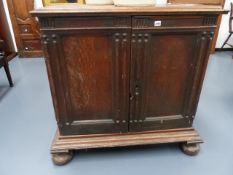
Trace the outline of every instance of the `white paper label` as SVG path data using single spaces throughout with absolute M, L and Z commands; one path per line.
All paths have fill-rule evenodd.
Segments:
M 162 24 L 162 22 L 160 21 L 154 21 L 154 26 L 156 27 L 160 27 Z
M 167 4 L 167 0 L 157 0 L 155 1 L 156 5 L 166 5 Z

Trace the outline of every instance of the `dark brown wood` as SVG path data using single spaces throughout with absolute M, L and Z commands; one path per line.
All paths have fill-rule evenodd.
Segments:
M 6 50 L 5 42 L 0 38 L 0 68 L 3 67 L 4 67 L 5 72 L 8 80 L 9 82 L 10 87 L 13 87 L 13 83 L 11 75 L 9 68 L 7 57 L 5 50 Z
M 4 41 L 5 45 L 5 49 L 4 50 L 6 57 L 7 61 L 9 61 L 14 58 L 15 54 L 16 56 L 15 51 L 16 53 L 14 46 L 12 37 L 10 32 L 10 28 L 8 23 L 5 10 L 4 11 L 3 1 L 0 1 L 0 27 L 1 25 L 0 30 L 0 38 Z
M 7 78 L 9 82 L 10 87 L 13 87 L 14 86 L 13 83 L 11 75 L 9 68 L 9 65 L 7 61 L 5 61 L 4 69 L 6 73 L 7 77 Z
M 9 68 L 9 64 L 8 62 L 16 56 L 16 52 L 15 51 L 13 42 L 12 37 L 10 31 L 9 25 L 7 21 L 6 14 L 5 9 L 4 11 L 3 1 L 0 1 L 0 68 L 3 67 L 6 73 L 8 81 L 9 81 L 10 87 L 13 87 L 13 83 Z
M 195 116 L 210 51 L 210 44 L 215 31 L 219 15 L 226 12 L 221 7 L 200 5 L 190 6 L 168 6 L 160 7 L 116 7 L 110 6 L 48 7 L 31 12 L 39 18 L 47 67 L 59 131 L 54 140 L 51 151 L 56 157 L 60 153 L 67 153 L 72 150 L 91 148 L 123 146 L 132 145 L 168 143 L 178 142 L 188 144 L 182 147 L 193 154 L 197 153 L 198 143 L 202 142 L 201 138 L 192 127 L 193 120 Z
M 52 6 L 45 9 L 40 10 L 40 15 L 42 15 L 51 9 L 53 11 L 50 11 L 50 15 L 54 15 L 58 16 L 62 14 L 63 16 L 70 12 L 71 13 L 77 13 L 81 15 L 85 14 L 85 16 L 91 15 L 96 12 L 104 14 L 110 12 L 112 13 L 116 11 L 118 12 L 129 13 L 133 14 L 133 13 L 137 12 L 137 16 L 140 13 L 145 15 L 146 14 L 150 15 L 154 13 L 151 12 L 164 13 L 166 13 L 166 15 L 172 12 L 181 12 L 186 13 L 191 10 L 194 12 L 196 10 L 200 13 L 205 13 L 204 11 L 211 10 L 218 8 L 223 9 L 224 3 L 225 5 L 225 0 L 198 0 L 200 1 L 194 0 L 180 0 L 182 1 L 176 0 L 170 0 L 171 3 L 176 5 L 169 5 L 165 8 L 158 7 L 156 8 L 146 7 L 146 13 L 143 7 L 143 9 L 139 7 L 139 8 L 133 7 L 135 8 L 122 7 L 114 8 L 111 6 L 97 7 L 99 6 L 79 6 L 77 12 L 77 7 L 68 7 L 69 10 L 65 10 L 68 8 L 66 7 L 54 7 Z M 221 14 L 218 18 L 218 21 L 217 26 L 215 30 L 215 34 L 213 38 L 212 45 L 212 53 L 214 53 L 221 21 Z M 194 6 L 190 6 L 180 5 L 181 3 L 188 4 L 194 4 Z M 199 4 L 207 4 L 210 6 L 204 6 Z M 176 3 L 180 4 L 177 6 Z M 213 11 L 210 12 L 213 13 Z M 227 11 L 224 12 L 227 13 Z
M 40 40 L 40 32 L 38 26 L 38 24 L 34 17 L 31 16 L 29 12 L 34 9 L 34 0 L 7 0 L 10 16 L 12 23 L 16 41 L 16 44 L 18 49 L 18 53 L 20 57 L 39 57 L 43 56 L 41 43 Z

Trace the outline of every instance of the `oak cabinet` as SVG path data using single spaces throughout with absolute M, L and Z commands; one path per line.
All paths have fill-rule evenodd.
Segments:
M 142 8 L 141 11 L 137 8 L 114 7 L 110 10 L 103 7 L 84 7 L 73 8 L 69 11 L 68 7 L 57 9 L 47 8 L 31 12 L 35 15 L 39 16 L 42 38 L 55 110 L 59 129 L 53 143 L 51 150 L 55 164 L 63 164 L 69 161 L 72 156 L 70 151 L 80 149 L 106 147 L 177 142 L 182 144 L 183 151 L 188 154 L 196 154 L 199 150 L 199 144 L 203 141 L 192 126 L 197 107 L 209 55 L 210 45 L 215 30 L 218 16 L 225 10 L 206 6 L 197 6 L 195 10 L 191 8 L 174 11 L 169 8 L 166 12 L 166 7 L 160 7 Z

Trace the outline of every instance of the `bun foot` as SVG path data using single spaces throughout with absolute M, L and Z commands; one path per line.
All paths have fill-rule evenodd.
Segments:
M 70 151 L 66 153 L 52 153 L 52 159 L 54 164 L 59 165 L 59 166 L 64 165 L 68 163 L 72 160 L 74 152 L 73 154 L 73 151 Z
M 187 155 L 192 156 L 194 156 L 198 154 L 200 150 L 200 144 L 198 143 L 186 144 L 188 143 L 182 143 L 180 146 L 182 151 Z

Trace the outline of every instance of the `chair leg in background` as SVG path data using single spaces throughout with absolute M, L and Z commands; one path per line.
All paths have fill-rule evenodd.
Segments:
M 5 71 L 10 85 L 10 87 L 13 87 L 14 86 L 11 75 L 9 68 L 9 66 L 7 62 L 4 66 Z
M 223 44 L 221 48 L 222 50 L 224 47 L 227 43 L 232 35 L 232 33 L 230 33 L 228 37 Z

